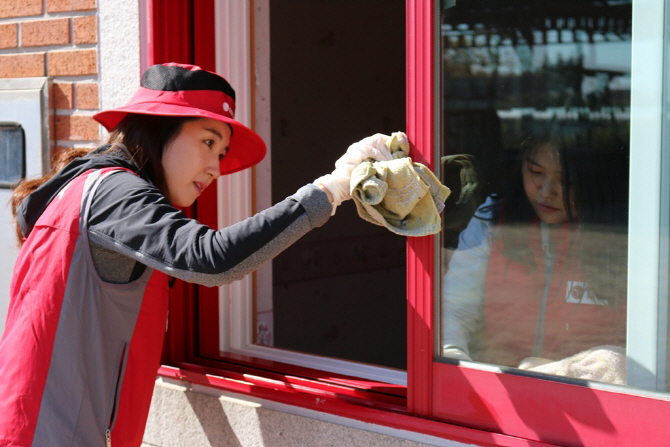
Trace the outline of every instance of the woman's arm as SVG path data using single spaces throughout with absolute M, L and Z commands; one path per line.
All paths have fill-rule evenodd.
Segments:
M 469 359 L 469 344 L 474 331 L 480 323 L 484 299 L 487 268 L 493 239 L 490 213 L 483 215 L 478 211 L 459 238 L 459 244 L 448 265 L 448 270 L 444 277 L 443 292 L 443 325 L 442 329 L 443 337 L 442 343 L 444 356 Z M 480 209 L 492 204 L 489 198 Z
M 136 261 L 180 279 L 208 286 L 222 285 L 240 279 L 277 255 L 313 228 L 323 225 L 330 217 L 332 206 L 326 193 L 314 185 L 304 186 L 293 195 L 273 206 L 241 222 L 216 231 L 186 216 L 171 205 L 158 189 L 135 175 L 125 172 L 120 172 L 109 176 L 100 184 L 93 200 L 89 224 L 89 237 L 93 243 L 122 254 Z

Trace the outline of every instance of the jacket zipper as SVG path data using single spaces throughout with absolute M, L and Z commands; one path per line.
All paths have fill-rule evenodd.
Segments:
M 106 447 L 112 447 L 111 436 L 111 432 L 114 427 L 117 416 L 121 390 L 128 354 L 128 343 L 123 343 L 121 347 L 119 356 L 117 376 L 112 397 L 112 406 L 110 415 L 108 428 L 105 433 Z

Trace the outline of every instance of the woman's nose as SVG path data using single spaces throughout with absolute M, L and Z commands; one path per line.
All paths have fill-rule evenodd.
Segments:
M 217 155 L 217 157 L 213 160 L 211 160 L 208 164 L 206 169 L 206 173 L 211 176 L 215 180 L 219 178 L 221 174 L 220 173 L 220 163 Z
M 549 197 L 555 195 L 560 191 L 561 185 L 561 181 L 556 179 L 550 178 L 546 178 L 542 183 L 540 189 L 540 194 L 544 197 Z

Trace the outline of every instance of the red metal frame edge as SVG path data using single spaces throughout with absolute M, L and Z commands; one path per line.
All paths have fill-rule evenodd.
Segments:
M 193 52 L 191 0 L 147 0 L 147 65 L 169 62 L 192 63 Z
M 141 43 L 147 47 L 145 52 L 147 60 L 143 62 L 147 67 L 157 63 L 172 62 L 188 63 L 198 65 L 207 70 L 215 70 L 215 50 L 214 33 L 215 25 L 214 0 L 146 0 L 146 30 L 145 41 Z M 168 327 L 162 361 L 177 365 L 194 355 L 196 339 L 193 314 L 196 310 L 195 301 L 200 293 L 207 302 L 217 303 L 216 289 L 201 288 L 198 292 L 196 285 L 176 281 L 170 292 L 170 309 Z M 194 207 L 182 210 L 187 216 L 195 218 L 212 227 L 217 227 L 216 207 L 206 206 L 217 201 L 216 188 L 208 188 L 203 194 Z M 217 315 L 211 312 L 206 315 Z
M 503 433 L 532 440 L 564 445 L 631 446 L 659 447 L 667 445 L 670 438 L 670 426 L 667 421 L 670 410 L 670 401 L 655 397 L 629 394 L 622 390 L 597 389 L 577 384 L 562 383 L 550 377 L 545 380 L 507 373 L 486 371 L 461 367 L 451 364 L 435 362 L 434 367 L 434 391 L 436 396 L 445 396 L 441 403 L 435 406 L 434 417 L 447 423 L 462 424 L 491 432 Z
M 195 295 L 192 299 L 197 299 L 197 307 L 193 301 L 190 306 L 199 323 L 193 326 L 193 319 L 189 320 L 188 330 L 193 334 L 197 331 L 198 337 L 192 342 L 198 346 L 194 346 L 190 356 L 204 355 L 203 351 L 209 353 L 218 352 L 218 331 L 219 323 L 218 319 L 219 311 L 218 307 L 219 287 L 194 286 Z M 193 30 L 194 50 L 194 63 L 206 70 L 215 71 L 216 67 L 215 18 L 215 7 L 214 0 L 198 0 L 193 2 L 193 14 L 195 26 Z M 196 217 L 198 221 L 214 229 L 218 229 L 218 194 L 216 186 L 212 185 L 203 192 L 196 202 Z
M 433 356 L 433 294 L 434 282 L 433 273 L 435 265 L 434 254 L 434 236 L 407 239 L 407 301 L 408 355 L 407 368 L 408 410 L 413 414 L 425 417 L 431 417 L 432 388 L 431 371 Z M 434 45 L 434 0 L 407 0 L 406 5 L 407 24 L 406 35 L 407 40 L 406 44 L 407 64 L 406 70 L 407 104 L 407 133 L 410 140 L 412 157 L 414 161 L 423 163 L 431 169 L 434 165 L 433 158 L 434 138 L 434 63 L 433 59 Z

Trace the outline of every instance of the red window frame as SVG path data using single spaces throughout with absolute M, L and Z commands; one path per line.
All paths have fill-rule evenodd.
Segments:
M 146 47 L 146 67 L 157 63 L 174 62 L 193 64 L 212 71 L 216 70 L 216 58 L 213 37 L 215 33 L 215 0 L 147 0 L 145 5 L 146 25 L 146 37 L 143 43 Z M 195 348 L 197 337 L 194 331 L 194 314 L 197 310 L 197 296 L 205 303 L 217 302 L 216 288 L 199 287 L 176 280 L 170 292 L 170 309 L 166 339 L 164 345 L 162 363 L 176 365 L 197 357 Z M 216 206 L 202 206 L 202 204 L 217 204 L 217 188 L 207 188 L 193 207 L 181 210 L 188 216 L 194 218 L 214 228 L 217 223 Z
M 411 413 L 424 417 L 431 417 L 432 386 L 431 365 L 434 354 L 434 306 L 432 301 L 434 293 L 436 275 L 435 236 L 428 236 L 417 238 L 407 238 L 407 286 L 408 368 L 407 372 L 408 408 Z M 436 143 L 434 122 L 435 106 L 435 66 L 434 59 L 435 39 L 434 35 L 435 1 L 429 0 L 407 0 L 406 5 L 407 26 L 406 67 L 407 120 L 406 131 L 411 144 L 411 155 L 414 160 L 424 164 L 434 170 L 434 154 L 431 152 Z
M 177 280 L 171 290 L 169 322 L 163 354 L 162 364 L 176 366 L 181 371 L 234 376 L 238 374 L 253 375 L 263 374 L 272 380 L 312 387 L 318 394 L 323 389 L 337 390 L 337 395 L 362 402 L 372 403 L 392 411 L 405 411 L 406 387 L 333 374 L 311 369 L 237 354 L 219 355 L 218 343 L 218 289 L 189 284 Z M 216 63 L 213 37 L 215 29 L 214 19 L 215 11 L 214 0 L 169 0 L 165 1 L 147 1 L 148 30 L 147 65 L 171 61 L 194 64 L 209 70 L 215 70 Z M 208 188 L 200 197 L 194 206 L 183 210 L 189 217 L 193 217 L 213 228 L 217 227 L 217 193 L 215 188 Z M 163 372 L 170 376 L 184 376 L 181 372 L 163 368 Z M 281 374 L 274 374 L 266 371 L 277 371 Z
M 178 281 L 171 292 L 169 329 L 165 345 L 161 376 L 195 383 L 377 424 L 484 446 L 599 445 L 666 445 L 670 430 L 666 422 L 670 414 L 670 402 L 655 397 L 641 396 L 525 376 L 478 370 L 435 360 L 435 296 L 439 277 L 435 237 L 409 238 L 407 248 L 407 286 L 408 356 L 407 387 L 377 383 L 239 355 L 230 355 L 222 360 L 208 360 L 198 348 L 198 341 L 219 338 L 198 332 L 197 319 L 211 319 L 205 326 L 216 327 L 218 296 L 216 288 L 197 287 Z M 435 63 L 437 12 L 434 0 L 406 0 L 407 29 L 407 132 L 412 143 L 412 157 L 432 168 L 435 164 L 436 124 L 436 70 Z M 194 63 L 212 71 L 215 67 L 214 42 L 214 0 L 147 0 L 147 64 L 171 61 Z M 211 187 L 187 213 L 212 227 L 216 226 L 216 207 L 202 204 L 217 204 L 216 190 Z M 219 348 L 200 342 L 205 354 Z
M 657 396 L 632 394 L 637 390 L 613 387 L 591 388 L 587 383 L 573 384 L 561 382 L 556 378 L 487 371 L 431 359 L 430 376 L 430 399 L 424 395 L 429 390 L 408 391 L 408 395 L 421 394 L 421 410 L 425 401 L 433 401 L 428 417 L 459 425 L 474 427 L 489 432 L 558 445 L 596 445 L 600 446 L 629 445 L 660 446 L 667 445 L 670 433 L 667 421 L 670 416 L 670 401 Z M 417 125 L 425 136 L 426 147 L 433 147 L 430 136 L 435 135 L 437 116 L 431 114 L 434 104 L 427 105 L 429 98 L 435 98 L 437 90 L 432 66 L 427 61 L 434 58 L 438 22 L 433 14 L 432 19 L 426 17 L 416 34 L 423 37 L 417 39 L 413 59 L 417 61 L 415 79 L 419 85 L 412 88 L 424 89 L 423 114 Z M 434 279 L 441 277 L 437 272 L 429 279 L 428 274 L 434 267 L 428 259 L 435 259 L 437 248 L 425 245 L 416 250 L 417 259 L 426 263 L 426 271 L 422 277 L 419 268 L 415 275 L 419 279 L 413 290 L 409 291 L 409 301 L 416 301 L 416 307 L 422 309 L 423 320 L 431 335 L 437 333 L 433 318 L 436 300 Z M 433 339 L 428 343 L 416 345 L 428 350 L 433 349 Z M 412 298 L 412 292 L 424 295 Z M 426 373 L 423 363 L 420 372 Z M 412 40 L 412 33 L 408 32 L 408 39 Z M 408 109 L 408 121 L 412 115 Z M 423 6 L 428 9 L 427 1 Z

